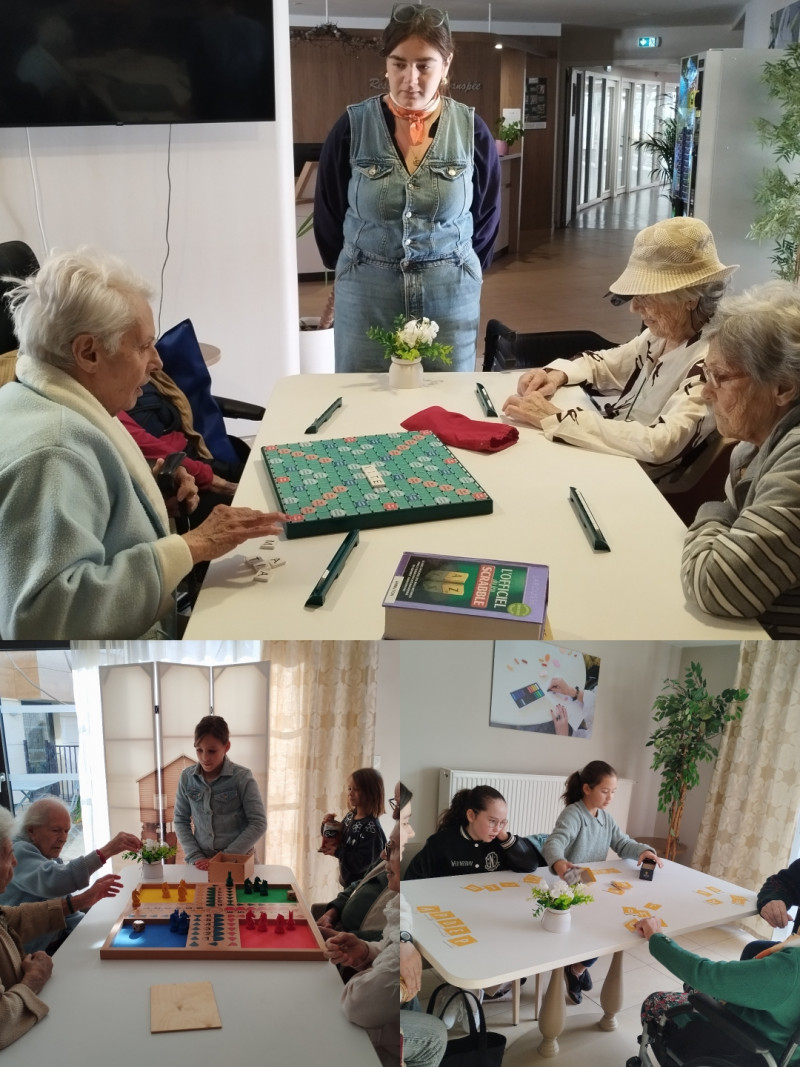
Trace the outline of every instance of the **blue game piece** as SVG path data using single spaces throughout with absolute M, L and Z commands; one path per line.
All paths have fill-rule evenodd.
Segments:
M 178 929 L 178 933 L 188 933 L 189 929 L 190 921 L 188 914 L 183 910 L 180 914 Z

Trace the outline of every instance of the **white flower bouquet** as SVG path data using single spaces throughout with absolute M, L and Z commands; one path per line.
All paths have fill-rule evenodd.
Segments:
M 593 901 L 593 896 L 587 893 L 580 884 L 572 886 L 561 880 L 557 880 L 551 884 L 541 887 L 533 886 L 531 892 L 530 899 L 535 901 L 533 916 L 538 917 L 547 908 L 560 911 L 565 911 L 575 905 Z
M 447 364 L 452 363 L 451 353 L 453 349 L 453 345 L 445 345 L 435 342 L 439 328 L 437 323 L 426 317 L 405 321 L 403 316 L 399 315 L 394 322 L 394 330 L 390 331 L 379 327 L 370 327 L 367 332 L 368 337 L 383 344 L 386 358 L 394 357 L 408 362 L 422 357 Z
M 134 860 L 140 862 L 153 864 L 177 854 L 177 846 L 168 844 L 159 840 L 147 839 L 142 841 L 142 848 L 138 851 L 130 851 L 122 853 L 122 859 Z

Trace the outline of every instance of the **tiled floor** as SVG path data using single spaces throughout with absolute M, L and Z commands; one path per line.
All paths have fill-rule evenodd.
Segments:
M 622 1067 L 637 1051 L 637 1037 L 641 1032 L 639 1013 L 641 1003 L 648 994 L 660 990 L 682 990 L 682 983 L 651 957 L 646 942 L 626 953 L 623 966 L 624 999 L 616 1031 L 602 1032 L 597 1025 L 603 1014 L 599 999 L 602 983 L 612 957 L 600 958 L 592 969 L 594 988 L 585 994 L 579 1007 L 566 1000 L 566 1027 L 559 1040 L 560 1053 L 555 1059 L 546 1062 L 536 1051 L 541 1038 L 533 1013 L 534 980 L 530 978 L 522 988 L 520 1025 L 513 1026 L 510 999 L 484 1005 L 488 1029 L 507 1035 L 507 1045 L 502 1067 L 529 1067 L 534 1063 L 550 1062 L 559 1067 Z M 713 960 L 734 960 L 739 958 L 742 948 L 752 938 L 734 926 L 721 926 L 678 937 L 677 942 L 692 952 Z M 436 973 L 428 969 L 424 974 L 420 999 L 424 1007 L 437 982 Z M 462 1036 L 462 1031 L 452 1030 L 451 1036 Z
M 669 202 L 656 188 L 618 197 L 581 212 L 575 226 L 546 235 L 531 233 L 521 233 L 521 250 L 518 254 L 502 256 L 491 266 L 484 277 L 478 350 L 480 364 L 486 322 L 491 318 L 499 319 L 519 332 L 577 329 L 592 330 L 612 340 L 627 341 L 637 330 L 639 324 L 633 321 L 626 306 L 615 307 L 603 298 L 610 284 L 622 271 L 627 261 L 635 234 L 642 228 L 670 215 Z M 300 315 L 319 315 L 327 298 L 328 287 L 321 281 L 299 284 Z

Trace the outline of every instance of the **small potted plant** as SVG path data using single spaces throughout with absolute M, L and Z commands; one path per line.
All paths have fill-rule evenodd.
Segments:
M 396 388 L 409 388 L 422 384 L 422 358 L 447 364 L 452 363 L 452 345 L 445 345 L 435 342 L 439 328 L 437 323 L 425 317 L 406 321 L 403 315 L 398 315 L 394 321 L 394 330 L 388 330 L 378 327 L 370 327 L 367 332 L 368 337 L 383 344 L 386 358 L 392 360 L 389 372 L 389 386 Z
M 144 839 L 140 851 L 129 851 L 122 853 L 122 859 L 133 860 L 142 864 L 142 879 L 149 881 L 162 881 L 164 874 L 163 861 L 177 854 L 177 846 L 168 844 L 162 840 Z
M 560 879 L 542 887 L 532 886 L 530 899 L 535 901 L 533 912 L 534 919 L 542 915 L 542 927 L 551 932 L 564 932 L 571 927 L 571 908 L 582 903 L 592 902 L 594 898 L 584 890 L 581 884 L 571 886 Z
M 496 120 L 496 144 L 499 155 L 506 155 L 515 142 L 523 137 L 524 133 L 523 125 L 521 121 L 507 122 L 502 116 Z

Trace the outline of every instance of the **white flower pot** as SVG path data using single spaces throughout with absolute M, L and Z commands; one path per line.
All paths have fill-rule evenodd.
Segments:
M 565 910 L 559 910 L 550 908 L 546 908 L 543 913 L 542 918 L 542 927 L 546 930 L 556 933 L 562 933 L 568 931 L 571 926 L 571 911 L 569 908 Z
M 163 862 L 159 861 L 155 863 L 147 863 L 143 861 L 141 865 L 143 881 L 154 881 L 160 883 L 164 881 L 164 869 Z
M 392 356 L 389 372 L 389 387 L 395 389 L 417 388 L 423 384 L 423 369 L 421 359 L 407 360 Z
M 312 328 L 299 330 L 299 360 L 301 373 L 335 373 L 334 329 L 318 329 L 319 317 L 305 317 L 301 321 Z

